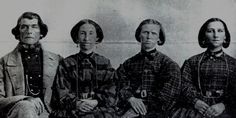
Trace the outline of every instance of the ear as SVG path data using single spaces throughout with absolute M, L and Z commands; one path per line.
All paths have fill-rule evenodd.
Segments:
M 14 38 L 19 41 L 20 41 L 20 35 L 18 35 Z
M 224 38 L 223 43 L 226 43 L 226 39 L 225 40 Z
M 40 41 L 43 37 L 43 36 L 41 33 L 40 37 Z
M 100 37 L 96 37 L 96 43 L 101 43 L 97 41 L 100 39 L 98 38 Z

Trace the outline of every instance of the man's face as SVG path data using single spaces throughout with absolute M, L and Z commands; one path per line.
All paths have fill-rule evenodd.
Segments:
M 31 44 L 29 45 L 37 43 L 40 39 L 40 28 L 38 24 L 38 19 L 33 18 L 33 19 L 24 18 L 19 22 L 20 26 L 19 28 L 20 34 L 20 42 L 27 44 Z
M 144 25 L 143 25 L 141 30 L 140 35 L 141 46 L 143 50 L 149 50 L 154 48 L 159 40 L 159 38 L 160 26 L 159 26 L 155 24 L 146 24 Z
M 85 24 L 81 26 L 78 32 L 78 36 L 80 44 L 80 47 L 82 51 L 86 51 L 91 50 L 95 47 L 96 41 L 98 40 L 96 30 L 94 26 L 90 24 Z

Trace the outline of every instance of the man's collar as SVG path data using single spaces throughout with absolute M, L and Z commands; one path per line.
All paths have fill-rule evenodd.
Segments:
M 41 48 L 41 44 L 38 42 L 32 45 L 27 44 L 20 42 L 19 45 L 19 50 L 22 51 L 26 51 L 35 52 L 39 52 Z

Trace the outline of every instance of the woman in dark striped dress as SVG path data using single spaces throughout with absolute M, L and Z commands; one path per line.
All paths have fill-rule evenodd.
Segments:
M 53 88 L 52 105 L 54 109 L 49 118 L 116 118 L 115 112 L 116 96 L 116 88 L 114 84 L 115 71 L 112 67 L 109 59 L 95 52 L 96 44 L 101 43 L 103 38 L 103 33 L 101 28 L 98 24 L 93 21 L 89 19 L 85 19 L 80 21 L 72 28 L 71 32 L 71 36 L 74 42 L 80 46 L 80 52 L 76 54 L 70 56 L 61 61 L 58 70 L 57 75 L 54 82 Z
M 229 112 L 231 110 L 232 98 L 231 93 L 233 89 L 233 83 L 236 78 L 236 59 L 235 59 L 224 52 L 222 48 L 227 48 L 230 43 L 230 34 L 226 25 L 225 22 L 218 18 L 211 18 L 204 23 L 201 28 L 199 32 L 198 38 L 199 44 L 202 48 L 208 48 L 205 52 L 194 56 L 185 61 L 182 68 L 182 97 L 181 95 L 183 101 L 179 103 L 179 107 L 176 111 L 172 117 L 175 118 L 201 118 L 205 117 L 216 118 L 230 118 L 232 117 Z

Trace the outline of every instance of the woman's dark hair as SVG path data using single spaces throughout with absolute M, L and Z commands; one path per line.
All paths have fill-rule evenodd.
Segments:
M 198 42 L 200 46 L 200 47 L 205 48 L 209 47 L 208 46 L 205 35 L 205 33 L 209 24 L 212 22 L 217 22 L 215 21 L 220 22 L 223 24 L 225 30 L 225 34 L 226 38 L 223 44 L 223 47 L 226 48 L 229 46 L 230 42 L 230 34 L 226 24 L 224 21 L 218 18 L 212 18 L 208 19 L 201 27 L 198 35 Z
M 74 42 L 74 43 L 78 44 L 79 43 L 78 36 L 78 32 L 81 26 L 85 24 L 90 24 L 94 26 L 96 30 L 98 40 L 95 42 L 99 43 L 102 42 L 103 38 L 104 37 L 103 32 L 100 26 L 95 22 L 89 19 L 82 19 L 84 20 L 80 20 L 72 29 L 70 33 L 72 38 Z
M 145 19 L 147 20 L 143 20 L 140 24 L 136 30 L 135 35 L 136 40 L 139 42 L 140 42 L 140 33 L 142 29 L 142 26 L 146 24 L 155 24 L 159 26 L 160 28 L 159 37 L 160 41 L 156 42 L 159 44 L 157 45 L 163 45 L 165 42 L 165 34 L 162 26 L 160 22 L 156 20 L 152 19 Z
M 30 19 L 38 19 L 38 24 L 40 28 L 40 32 L 41 34 L 40 39 L 41 39 L 47 35 L 48 29 L 47 25 L 43 23 L 43 22 L 39 15 L 35 13 L 31 12 L 24 12 L 18 19 L 17 24 L 12 30 L 12 34 L 14 35 L 16 39 L 19 39 L 20 37 L 20 30 L 19 32 L 20 24 L 21 20 L 25 18 Z

